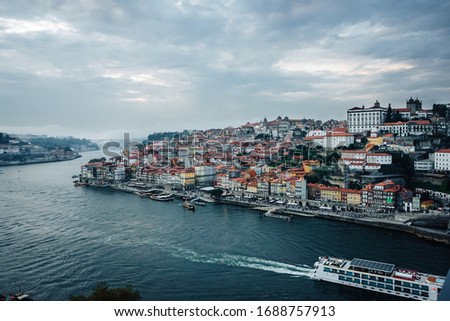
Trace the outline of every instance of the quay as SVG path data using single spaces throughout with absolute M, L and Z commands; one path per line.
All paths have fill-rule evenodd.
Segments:
M 174 193 L 174 196 L 182 199 L 187 197 L 194 198 L 198 198 L 202 201 L 210 203 L 214 202 L 218 204 L 226 204 L 250 208 L 260 212 L 265 212 L 272 211 L 276 209 L 276 213 L 280 215 L 310 218 L 333 220 L 347 223 L 356 224 L 399 231 L 409 233 L 426 240 L 436 242 L 450 246 L 450 235 L 446 231 L 414 226 L 408 223 L 412 219 L 400 220 L 395 220 L 395 214 L 390 214 L 386 215 L 374 212 L 348 212 L 344 211 L 338 212 L 334 212 L 330 210 L 312 209 L 307 209 L 301 206 L 292 207 L 292 206 L 279 204 L 273 205 L 267 202 L 261 201 L 254 201 L 244 198 L 230 197 L 218 197 L 212 198 L 205 192 L 199 192 L 191 191 L 188 193 Z M 145 185 L 121 184 L 113 184 L 109 187 L 115 190 L 131 193 L 141 192 L 147 189 Z M 407 213 L 402 213 L 403 216 L 407 216 Z
M 400 231 L 412 234 L 423 239 L 440 243 L 450 246 L 450 235 L 444 231 L 420 227 L 413 226 L 401 221 L 396 221 L 392 218 L 384 218 L 379 215 L 375 216 L 376 213 L 359 213 L 343 212 L 337 213 L 329 211 L 313 210 L 308 210 L 301 208 L 291 208 L 284 206 L 273 206 L 255 203 L 248 201 L 244 201 L 221 199 L 216 199 L 218 203 L 247 207 L 251 208 L 257 211 L 266 212 L 276 208 L 278 213 L 288 214 L 296 216 L 332 220 L 348 223 L 356 224 Z

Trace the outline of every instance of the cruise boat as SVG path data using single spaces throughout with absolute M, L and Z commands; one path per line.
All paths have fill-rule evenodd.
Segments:
M 417 272 L 416 270 L 399 268 L 392 264 L 379 262 L 356 258 L 349 260 L 338 258 L 323 256 L 314 264 L 314 270 L 313 278 L 317 280 L 321 280 L 364 289 L 417 300 L 437 300 L 443 284 L 446 277 Z

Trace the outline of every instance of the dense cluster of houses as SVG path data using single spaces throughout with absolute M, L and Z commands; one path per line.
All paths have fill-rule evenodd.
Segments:
M 393 168 L 393 153 L 399 152 L 413 155 L 417 171 L 439 171 L 450 172 L 450 149 L 437 149 L 436 130 L 447 133 L 440 119 L 429 110 L 422 109 L 421 101 L 411 99 L 407 103 L 407 108 L 381 107 L 378 100 L 373 107 L 355 107 L 348 110 L 348 117 L 346 121 L 331 120 L 324 123 L 309 119 L 293 119 L 279 117 L 271 122 L 266 119 L 253 123 L 248 123 L 236 128 L 230 127 L 222 129 L 198 130 L 182 134 L 167 140 L 148 142 L 140 148 L 125 150 L 122 155 L 104 162 L 93 162 L 82 166 L 81 179 L 87 181 L 101 181 L 103 185 L 131 180 L 150 187 L 158 186 L 171 190 L 187 191 L 203 187 L 213 187 L 248 197 L 310 200 L 355 206 L 393 210 L 400 209 L 417 210 L 417 203 L 412 192 L 404 188 L 400 183 L 384 178 L 361 185 L 361 189 L 349 189 L 345 178 L 340 186 L 308 182 L 308 174 L 326 166 L 323 156 L 320 161 L 318 154 L 325 155 L 331 151 L 339 153 L 339 157 L 333 165 L 340 170 L 343 176 L 349 173 L 376 173 L 387 167 Z M 402 120 L 387 123 L 394 115 Z

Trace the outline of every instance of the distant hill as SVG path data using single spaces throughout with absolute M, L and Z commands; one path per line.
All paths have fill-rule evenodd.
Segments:
M 77 152 L 82 151 L 98 150 L 100 149 L 98 145 L 89 140 L 84 138 L 82 139 L 71 137 L 58 138 L 52 137 L 24 137 L 22 139 L 31 143 L 51 150 L 59 148 L 65 149 L 69 148 Z

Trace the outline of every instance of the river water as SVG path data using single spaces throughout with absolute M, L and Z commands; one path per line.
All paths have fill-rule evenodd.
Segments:
M 319 219 L 298 217 L 291 223 L 281 220 L 260 217 L 257 212 L 236 206 L 209 204 L 192 212 L 185 210 L 178 201 L 162 203 L 121 192 L 91 188 L 73 187 L 71 176 L 79 173 L 80 165 L 98 156 L 100 152 L 87 152 L 81 158 L 66 162 L 4 167 L 0 179 L 0 294 L 21 290 L 28 292 L 36 300 L 68 300 L 72 295 L 88 294 L 98 281 L 105 281 L 111 286 L 131 286 L 139 291 L 143 300 L 399 300 L 394 297 L 312 280 L 312 267 L 319 254 L 349 258 L 357 257 L 386 262 L 424 272 L 446 275 L 450 265 L 450 248 L 399 232 Z

